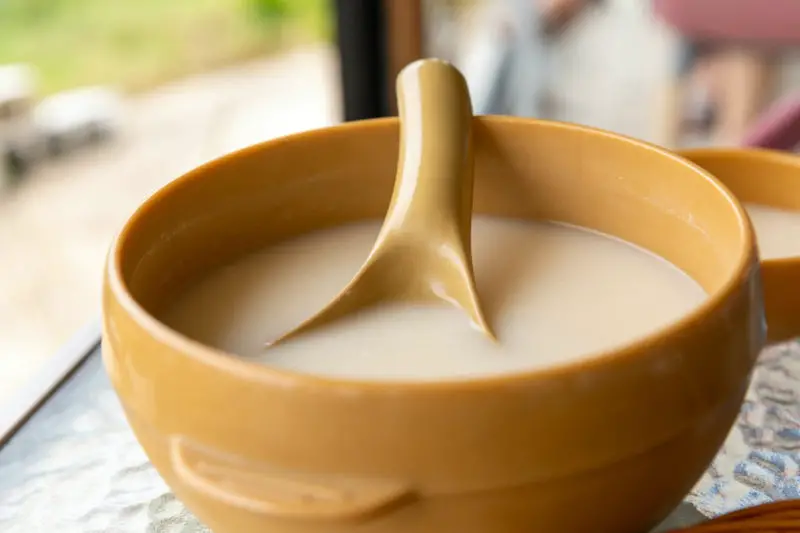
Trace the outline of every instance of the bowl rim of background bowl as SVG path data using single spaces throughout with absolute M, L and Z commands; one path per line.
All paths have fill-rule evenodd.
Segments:
M 754 160 L 795 168 L 798 172 L 797 191 L 800 192 L 800 155 L 793 154 L 772 149 L 743 147 L 701 147 L 677 150 L 678 155 L 693 162 L 695 157 L 702 158 L 706 157 L 733 160 Z M 800 266 L 800 255 L 768 258 L 761 257 L 759 251 L 759 261 L 766 266 Z M 800 215 L 800 209 L 792 210 L 772 204 L 760 202 L 751 202 L 755 204 L 787 211 L 797 211 Z M 713 175 L 724 186 L 728 188 L 725 178 Z M 745 199 L 737 197 L 742 204 L 749 202 Z
M 150 207 L 194 180 L 215 172 L 217 168 L 241 157 L 268 151 L 274 146 L 327 136 L 331 131 L 360 131 L 381 128 L 398 127 L 398 117 L 389 117 L 349 122 L 279 137 L 245 147 L 199 165 L 166 184 L 142 202 L 130 216 L 111 244 L 105 269 L 108 288 L 119 305 L 136 324 L 156 341 L 197 362 L 235 376 L 265 384 L 285 386 L 300 384 L 329 388 L 344 388 L 371 391 L 377 389 L 441 392 L 451 390 L 476 390 L 518 384 L 586 371 L 613 362 L 636 358 L 655 349 L 666 340 L 722 311 L 727 302 L 736 292 L 742 280 L 748 279 L 752 266 L 758 267 L 754 231 L 744 208 L 733 193 L 718 179 L 700 166 L 673 152 L 648 142 L 594 127 L 570 123 L 520 117 L 481 115 L 472 120 L 485 123 L 523 125 L 540 131 L 571 130 L 586 136 L 599 136 L 613 139 L 660 155 L 694 171 L 698 179 L 704 179 L 716 188 L 736 216 L 741 246 L 730 273 L 714 292 L 707 292 L 704 300 L 679 318 L 610 349 L 599 350 L 565 362 L 528 370 L 497 374 L 429 380 L 388 380 L 344 377 L 305 373 L 272 366 L 251 360 L 199 342 L 169 327 L 143 308 L 129 291 L 121 269 L 121 261 L 127 236 L 148 212 Z

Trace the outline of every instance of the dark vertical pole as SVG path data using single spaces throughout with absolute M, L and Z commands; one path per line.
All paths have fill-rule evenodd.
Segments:
M 386 76 L 387 70 L 385 28 L 383 2 L 372 0 L 336 0 L 337 42 L 339 50 L 344 110 L 344 119 L 348 121 L 381 117 L 389 114 L 387 97 Z
M 408 64 L 423 57 L 423 9 L 422 0 L 383 0 L 386 38 L 386 66 L 387 70 L 386 87 L 387 97 L 390 113 L 397 114 L 396 97 L 394 89 L 394 80 L 402 69 Z

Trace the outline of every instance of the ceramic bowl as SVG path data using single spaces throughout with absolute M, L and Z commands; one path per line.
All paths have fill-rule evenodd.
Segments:
M 733 192 L 741 202 L 758 204 L 800 212 L 800 157 L 783 152 L 758 149 L 736 148 L 732 149 L 713 148 L 685 150 L 681 154 L 710 172 Z M 794 257 L 763 259 L 761 264 L 769 340 L 774 342 L 788 340 L 800 334 L 800 267 L 800 256 Z
M 476 157 L 475 212 L 496 216 L 561 221 L 609 233 L 655 252 L 683 269 L 709 292 L 708 300 L 680 320 L 613 350 L 560 366 L 507 376 L 448 382 L 390 383 L 321 378 L 278 370 L 227 355 L 184 337 L 158 321 L 159 310 L 194 279 L 235 258 L 279 240 L 325 227 L 384 216 L 392 190 L 400 134 L 396 118 L 352 123 L 262 143 L 204 165 L 166 186 L 141 206 L 129 220 L 110 251 L 104 286 L 104 361 L 133 430 L 156 468 L 182 501 L 217 533 L 418 533 L 451 532 L 643 533 L 660 521 L 680 502 L 708 465 L 734 422 L 765 333 L 758 260 L 751 224 L 737 200 L 706 171 L 667 151 L 615 135 L 578 126 L 511 118 L 485 117 L 473 120 Z

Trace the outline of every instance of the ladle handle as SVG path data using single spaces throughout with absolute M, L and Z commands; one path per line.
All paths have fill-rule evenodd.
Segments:
M 471 226 L 473 191 L 472 116 L 466 80 L 451 64 L 438 60 L 420 60 L 405 67 L 398 77 L 397 87 L 401 127 L 400 152 L 395 185 L 388 212 L 374 246 L 363 266 L 351 281 L 327 307 L 276 341 L 272 345 L 309 328 L 333 321 L 355 311 L 384 302 L 442 302 L 460 308 L 469 316 L 474 326 L 490 338 L 495 339 L 480 306 L 474 279 L 471 251 Z
M 400 232 L 410 236 L 421 234 L 427 242 L 431 235 L 441 234 L 443 238 L 454 237 L 447 232 L 457 231 L 464 246 L 469 250 L 473 193 L 473 168 L 471 134 L 472 110 L 466 81 L 459 71 L 447 62 L 433 59 L 415 61 L 403 69 L 396 80 L 401 128 L 400 156 L 396 183 L 383 232 Z

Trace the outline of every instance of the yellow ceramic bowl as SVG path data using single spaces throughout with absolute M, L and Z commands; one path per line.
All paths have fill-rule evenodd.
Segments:
M 765 334 L 758 261 L 750 222 L 733 196 L 704 170 L 666 151 L 615 135 L 576 126 L 511 118 L 488 117 L 474 119 L 476 155 L 475 212 L 506 217 L 553 219 L 603 231 L 652 250 L 682 268 L 708 290 L 709 300 L 679 321 L 614 351 L 546 370 L 458 382 L 422 383 L 381 383 L 318 378 L 277 370 L 230 356 L 183 337 L 157 321 L 159 308 L 192 280 L 227 261 L 281 239 L 333 225 L 383 216 L 391 196 L 398 146 L 398 124 L 395 118 L 349 124 L 263 143 L 205 165 L 161 189 L 132 216 L 110 251 L 104 289 L 104 360 L 133 429 L 149 457 L 179 498 L 217 533 L 487 533 L 642 533 L 662 519 L 678 504 L 714 456 L 735 419 Z
M 782 152 L 754 149 L 694 149 L 683 151 L 681 155 L 704 167 L 723 183 L 743 202 L 750 202 L 778 208 L 800 211 L 800 157 Z M 771 341 L 787 340 L 800 334 L 800 256 L 762 260 L 762 271 L 766 312 L 768 323 L 768 336 Z

